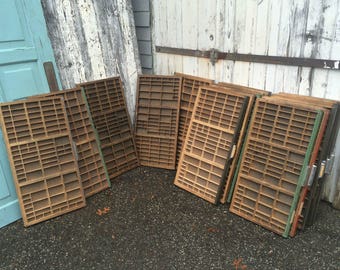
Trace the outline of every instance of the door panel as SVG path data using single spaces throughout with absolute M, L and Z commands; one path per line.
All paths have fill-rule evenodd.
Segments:
M 1 0 L 0 5 L 0 102 L 11 101 L 24 98 L 28 96 L 48 92 L 49 89 L 43 66 L 44 62 L 52 62 L 56 68 L 51 45 L 48 36 L 41 6 L 40 0 L 31 0 L 28 5 L 24 0 Z M 0 227 L 16 220 L 21 217 L 17 197 L 7 156 L 6 147 L 0 130 Z M 59 77 L 57 77 L 58 82 L 60 87 Z
M 1 29 L 11 29 L 11 31 L 1 31 L 0 34 L 0 42 L 9 41 L 11 42 L 24 40 L 25 39 L 24 32 L 22 28 L 22 23 L 20 22 L 20 18 L 17 10 L 15 1 L 9 0 L 3 0 L 2 7 L 0 10 L 0 25 Z
M 3 91 L 2 98 L 6 101 L 10 101 L 33 95 L 41 92 L 36 89 L 46 89 L 45 85 L 42 81 L 44 79 L 37 66 L 37 62 L 30 62 L 26 63 L 13 64 L 3 67 L 0 66 L 0 76 L 1 88 L 9 91 Z M 10 90 L 12 89 L 16 91 L 10 91 Z M 17 79 L 20 78 L 20 80 Z
M 7 49 L 11 49 L 14 47 L 33 47 L 32 37 L 29 32 L 27 23 L 26 22 L 25 16 L 21 0 L 1 0 L 0 5 L 0 29 L 3 31 L 0 31 L 0 50 Z

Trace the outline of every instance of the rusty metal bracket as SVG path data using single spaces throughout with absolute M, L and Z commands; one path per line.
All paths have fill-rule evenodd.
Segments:
M 214 67 L 215 64 L 218 60 L 218 53 L 220 52 L 216 51 L 218 50 L 212 49 L 210 51 L 210 61 Z
M 263 55 L 247 54 L 235 53 L 221 52 L 215 49 L 207 50 L 199 50 L 178 48 L 159 46 L 155 46 L 156 52 L 161 53 L 173 54 L 187 56 L 205 58 L 209 58 L 213 66 L 218 60 L 223 60 L 238 61 L 259 63 L 279 65 L 299 66 L 306 67 L 326 69 L 333 70 L 340 70 L 340 60 L 316 59 L 309 58 L 291 57 L 275 56 Z

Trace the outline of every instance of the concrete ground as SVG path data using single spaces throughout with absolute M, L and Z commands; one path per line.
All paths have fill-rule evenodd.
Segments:
M 262 269 L 340 269 L 340 211 L 332 209 L 327 203 L 321 203 L 317 222 L 294 238 L 286 239 L 229 212 L 226 205 L 214 206 L 176 187 L 172 183 L 176 172 L 164 170 L 141 167 L 122 175 L 112 184 L 112 188 L 88 199 L 86 208 L 27 228 L 19 221 L 0 229 L 0 269 L 174 269 Z M 96 215 L 97 209 L 102 209 L 109 206 L 108 214 Z

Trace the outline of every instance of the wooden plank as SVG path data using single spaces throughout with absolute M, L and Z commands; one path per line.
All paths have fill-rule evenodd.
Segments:
M 328 1 L 323 1 L 322 6 L 323 10 L 322 14 L 322 18 L 320 18 L 320 22 L 322 23 L 320 31 L 322 31 L 320 34 L 320 39 L 318 49 L 318 56 L 328 58 L 332 55 L 332 47 L 340 42 L 335 38 L 337 31 L 336 26 L 340 26 L 337 21 L 339 16 L 339 3 L 335 4 L 334 1 Z M 325 70 L 315 70 L 313 77 L 313 84 L 312 95 L 319 97 L 325 97 L 327 94 L 327 84 L 329 75 L 329 71 Z M 337 6 L 337 8 L 331 8 L 331 5 Z
M 151 70 L 153 66 L 152 56 L 150 55 L 140 55 L 140 58 L 143 68 L 147 68 Z
M 154 29 L 153 40 L 154 44 L 159 44 L 161 45 L 166 44 L 168 36 L 167 35 L 167 20 L 164 20 L 164 18 L 167 18 L 167 1 L 152 1 L 153 8 L 154 14 L 153 19 L 153 23 L 154 27 L 151 29 Z M 167 75 L 168 73 L 168 57 L 169 56 L 160 54 L 154 53 L 154 62 L 156 73 L 157 74 L 163 75 Z
M 150 41 L 139 41 L 138 44 L 138 46 L 140 54 L 152 55 L 152 51 L 151 46 L 152 46 Z
M 82 24 L 83 38 L 86 43 L 86 47 L 88 54 L 88 60 L 90 64 L 92 70 L 95 70 L 97 74 L 100 74 L 100 78 L 106 77 L 103 52 L 100 50 L 98 50 L 98 44 L 100 44 L 100 36 L 97 22 L 96 17 L 94 5 L 89 1 L 83 0 L 79 0 L 74 7 L 74 12 L 79 15 L 81 26 Z M 94 79 L 92 76 L 86 79 Z
M 265 0 L 258 2 L 257 7 L 256 27 L 254 30 L 255 33 L 252 42 L 254 45 L 251 51 L 252 54 L 265 55 L 267 54 L 266 49 L 268 45 L 268 40 L 270 32 L 270 28 L 272 24 L 270 20 L 270 13 L 269 6 L 271 1 Z M 265 89 L 266 73 L 266 69 L 267 65 L 255 63 L 250 63 L 249 80 L 249 86 L 261 89 Z
M 226 8 L 226 2 L 222 0 L 217 0 L 215 13 L 216 15 L 216 19 L 215 34 L 214 38 L 215 42 L 215 48 L 216 48 L 221 51 L 224 51 L 225 42 L 226 34 L 224 28 L 225 30 L 225 20 L 227 20 L 225 6 Z M 214 68 L 213 72 L 215 72 L 209 77 L 217 81 L 221 81 L 224 76 L 224 61 L 219 61 L 212 67 Z
M 287 56 L 294 57 L 303 57 L 303 47 L 306 28 L 308 17 L 309 4 L 309 0 L 305 0 L 301 1 L 297 0 L 294 0 L 291 7 L 290 11 L 289 22 L 289 42 L 287 45 Z M 298 93 L 298 85 L 300 81 L 299 75 L 301 71 L 301 67 L 284 67 L 284 74 L 283 91 L 290 93 Z
M 198 49 L 198 38 L 197 34 L 199 30 L 198 25 L 200 19 L 198 15 L 198 5 L 197 1 L 182 1 L 182 33 L 183 37 L 182 42 L 184 48 Z M 187 74 L 194 75 L 198 76 L 198 69 L 197 71 L 198 63 L 198 59 L 190 57 L 183 57 L 183 68 L 182 72 Z
M 235 44 L 234 45 L 235 25 L 234 26 L 235 19 L 236 1 L 234 0 L 227 0 L 229 1 L 224 1 L 225 5 L 224 10 L 225 10 L 224 14 L 225 14 L 223 31 L 224 38 L 223 47 L 223 51 L 226 52 L 235 52 L 234 48 Z M 232 82 L 233 77 L 234 61 L 223 61 L 222 66 L 222 73 L 219 78 L 218 76 L 218 81 L 221 81 Z
M 209 50 L 216 47 L 216 35 L 222 35 L 216 31 L 217 22 L 219 19 L 219 13 L 216 13 L 216 5 L 217 0 L 211 0 L 208 6 L 204 0 L 198 0 L 198 13 L 197 22 L 198 26 L 197 31 L 197 49 L 204 50 Z M 198 58 L 197 75 L 201 77 L 210 78 L 215 78 L 215 66 L 211 63 L 209 59 Z
M 85 80 L 85 71 L 88 67 L 87 65 L 82 67 L 76 63 L 83 62 L 86 54 L 78 41 L 75 25 L 80 25 L 79 18 L 75 18 L 73 22 L 73 17 L 71 3 L 68 1 L 60 5 L 59 1 L 55 1 L 51 0 L 42 2 L 45 17 L 50 40 L 55 54 L 56 61 L 63 87 L 66 88 L 72 88 L 74 81 L 74 77 L 78 80 Z
M 132 4 L 134 11 L 149 11 L 150 9 L 150 5 L 149 0 L 132 0 Z
M 172 15 L 176 24 L 176 33 L 175 37 L 176 41 L 176 46 L 179 47 L 183 47 L 183 33 L 182 31 L 183 17 L 182 2 L 184 1 L 173 1 L 176 3 L 175 8 L 175 14 Z M 181 56 L 177 56 L 174 58 L 175 64 L 175 70 L 178 72 L 183 72 L 183 57 Z
M 268 55 L 277 55 L 278 45 L 279 41 L 280 29 L 280 25 L 281 19 L 283 19 L 281 14 L 282 10 L 282 5 L 285 1 L 280 1 L 279 3 L 271 1 L 269 9 L 270 15 L 269 15 L 271 23 L 268 30 L 269 31 L 268 36 L 268 43 L 265 50 Z M 272 92 L 277 91 L 275 84 L 276 71 L 277 67 L 276 65 L 267 65 L 267 68 L 265 76 L 265 89 Z
M 253 45 L 252 41 L 254 36 L 254 31 L 256 23 L 257 12 L 253 11 L 257 10 L 257 1 L 242 1 L 237 3 L 235 17 L 236 23 L 235 27 L 236 27 L 234 43 L 235 45 L 235 52 L 242 53 L 250 53 Z M 233 83 L 240 84 L 245 86 L 249 86 L 249 63 L 235 62 L 233 74 Z
M 215 0 L 208 4 L 203 1 L 195 3 L 181 3 L 182 9 L 183 27 L 177 36 L 186 36 L 184 43 L 189 44 L 173 47 L 178 48 L 200 49 L 204 50 L 213 47 L 224 51 L 293 57 L 310 57 L 318 59 L 330 59 L 329 55 L 312 57 L 311 51 L 316 52 L 320 48 L 330 42 L 336 44 L 337 40 L 334 36 L 335 30 L 339 24 L 336 18 L 339 9 L 327 7 L 338 7 L 339 3 L 335 0 L 329 0 L 323 3 L 312 0 L 299 1 L 295 0 L 281 1 L 277 3 L 268 0 L 262 1 L 246 1 L 236 2 L 232 0 L 224 1 Z M 185 73 L 194 74 L 215 79 L 219 81 L 232 81 L 244 85 L 250 84 L 276 92 L 283 91 L 293 93 L 299 92 L 306 94 L 312 91 L 315 80 L 315 89 L 320 89 L 319 93 L 325 93 L 329 87 L 327 81 L 330 73 L 337 79 L 339 75 L 333 72 L 314 69 L 272 65 L 252 64 L 228 61 L 212 66 L 208 59 L 198 59 L 196 65 L 193 57 L 178 56 L 178 59 L 185 59 L 184 63 L 188 61 L 194 63 L 189 65 L 183 65 L 189 70 L 184 70 Z M 173 8 L 174 3 L 170 3 L 166 18 L 172 17 L 170 23 L 172 24 L 174 9 L 178 14 L 178 9 Z M 184 15 L 191 12 L 197 13 L 198 20 L 189 19 Z M 214 40 L 207 39 L 209 33 L 215 32 Z M 333 96 L 337 96 L 338 91 L 330 90 Z M 321 34 L 323 24 L 327 30 Z M 171 36 L 164 27 L 162 34 L 166 33 Z M 168 55 L 165 59 L 177 59 Z M 175 60 L 170 60 L 172 68 Z M 325 32 L 334 34 L 326 36 Z M 317 92 L 313 95 L 321 96 Z M 314 79 L 316 75 L 320 79 Z M 338 56 L 333 56 L 334 60 Z
M 137 80 L 138 74 L 141 71 L 138 53 L 137 46 L 134 22 L 132 15 L 132 9 L 131 2 L 126 0 L 117 0 L 117 7 L 109 3 L 105 4 L 109 6 L 109 9 L 114 9 L 110 16 L 115 20 L 119 19 L 114 25 L 114 32 L 110 34 L 112 35 L 109 42 L 113 43 L 113 40 L 118 40 L 118 44 L 116 61 L 121 79 L 124 86 L 124 93 L 126 101 L 126 104 L 132 124 L 134 123 L 134 117 L 136 96 Z M 103 35 L 109 24 L 103 27 Z M 113 74 L 107 74 L 107 78 Z M 94 1 L 97 3 L 101 3 L 100 1 Z M 112 63 L 107 64 L 112 66 Z
M 59 87 L 55 71 L 54 67 L 52 62 L 44 62 L 43 64 L 45 72 L 45 73 L 48 83 L 50 90 L 50 92 L 58 91 L 59 89 Z
M 320 19 L 320 15 L 323 12 L 322 7 L 322 2 L 318 1 L 309 1 L 308 14 L 306 29 L 306 39 L 303 45 L 304 49 L 303 53 L 304 57 L 310 57 L 315 58 L 319 57 L 318 52 L 318 48 L 320 44 L 320 31 L 322 31 L 322 26 L 323 22 Z M 303 67 L 300 71 L 299 94 L 306 95 L 311 95 L 313 78 L 315 70 L 307 67 Z
M 149 41 L 151 40 L 151 32 L 150 28 L 148 28 L 140 27 L 136 26 L 136 32 L 137 38 L 138 40 Z
M 148 11 L 145 11 L 141 12 L 136 12 L 134 13 L 135 25 L 139 27 L 150 27 L 150 12 Z
M 177 13 L 176 12 L 176 2 L 178 1 L 167 1 L 166 3 L 167 7 L 166 12 L 167 12 L 166 17 L 167 15 L 167 29 L 166 44 L 169 44 L 169 46 L 177 46 L 177 41 L 175 37 L 176 37 L 177 33 L 177 21 L 179 17 Z M 177 71 L 177 65 L 176 61 L 177 59 L 175 55 L 167 55 L 167 61 L 168 62 L 164 63 L 167 67 L 167 74 L 172 74 Z
M 127 102 L 130 115 L 134 115 L 135 91 L 136 87 L 137 75 L 140 71 L 140 67 L 137 43 L 132 9 L 130 1 L 126 0 L 120 0 L 98 1 L 91 0 L 87 1 L 70 1 L 48 0 L 42 2 L 45 17 L 50 40 L 53 48 L 63 88 L 66 89 L 74 87 L 75 83 L 104 78 L 121 74 L 127 95 Z

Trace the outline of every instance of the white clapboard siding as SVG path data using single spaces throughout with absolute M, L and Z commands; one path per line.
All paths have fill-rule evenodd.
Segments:
M 127 100 L 127 105 L 132 118 L 134 114 L 136 86 L 137 76 L 140 71 L 140 66 L 132 8 L 130 0 L 110 0 L 106 1 L 84 0 L 69 1 L 55 0 L 47 0 L 42 2 L 45 17 L 49 35 L 54 52 L 63 88 L 71 88 L 77 83 L 100 79 L 120 75 L 123 81 Z
M 279 56 L 333 59 L 340 60 L 340 0 L 239 0 L 193 0 L 152 0 L 153 20 L 153 46 L 166 46 L 180 48 L 207 50 L 214 48 L 226 52 L 232 52 Z M 226 61 L 219 61 L 213 66 L 208 59 L 157 53 L 154 50 L 154 74 L 171 74 L 176 71 L 209 78 L 221 81 L 230 82 L 267 90 L 274 93 L 282 91 L 332 99 L 340 100 L 339 84 L 340 80 L 340 71 L 313 68 Z M 334 171 L 326 184 L 325 198 L 331 201 L 330 194 L 334 197 L 334 190 L 330 191 L 330 185 L 339 180 L 339 174 Z M 340 168 L 340 164 L 335 164 L 336 168 Z
M 304 57 L 334 59 L 340 59 L 340 35 L 339 0 L 326 0 L 322 1 L 314 0 L 251 0 L 239 1 L 233 0 L 189 1 L 179 1 L 153 0 L 152 4 L 153 16 L 153 45 L 206 50 L 213 48 L 223 51 L 232 52 L 297 57 Z M 336 71 L 303 67 L 299 67 L 228 61 L 219 61 L 214 67 L 208 59 L 200 59 L 193 57 L 178 56 L 154 52 L 155 61 L 154 68 L 154 73 L 170 74 L 174 71 L 183 72 L 211 78 L 221 81 L 232 82 L 277 92 L 281 91 L 304 94 L 334 99 L 340 99 L 340 92 L 333 83 L 329 83 L 330 76 L 334 82 L 340 79 L 340 73 Z

